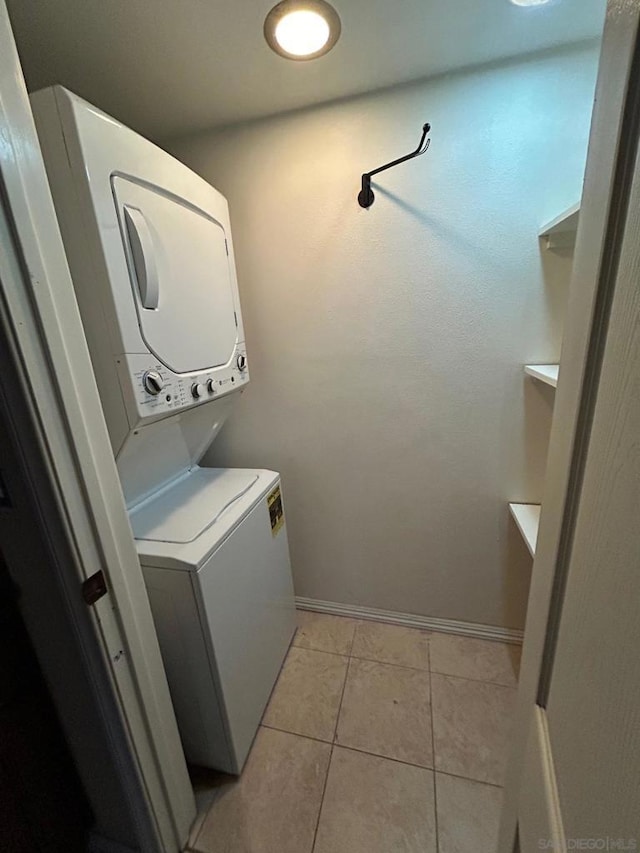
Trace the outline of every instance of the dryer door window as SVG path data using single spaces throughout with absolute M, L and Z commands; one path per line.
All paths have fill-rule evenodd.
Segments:
M 237 338 L 233 284 L 224 229 L 216 220 L 179 199 L 121 177 L 113 177 L 113 185 L 122 235 L 141 332 L 148 347 L 160 361 L 176 373 L 185 373 L 226 365 L 233 357 Z

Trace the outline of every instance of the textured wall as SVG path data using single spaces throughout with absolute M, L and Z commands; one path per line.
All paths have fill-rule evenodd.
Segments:
M 229 198 L 252 377 L 253 381 L 208 457 L 209 464 L 270 467 L 282 471 L 297 594 L 318 599 L 521 628 L 531 563 L 507 514 L 507 500 L 540 500 L 552 397 L 521 373 L 522 363 L 558 360 L 568 259 L 541 252 L 536 235 L 540 225 L 576 200 L 581 188 L 598 52 L 586 47 L 443 78 L 173 142 L 170 149 L 219 188 Z M 367 212 L 356 204 L 360 173 L 413 148 L 425 119 L 434 125 L 429 154 L 378 177 L 375 205 Z

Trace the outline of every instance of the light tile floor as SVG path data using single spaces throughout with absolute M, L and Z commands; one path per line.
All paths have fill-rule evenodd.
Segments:
M 241 778 L 204 773 L 195 783 L 201 814 L 192 833 L 192 849 L 198 853 L 495 853 L 505 763 L 515 699 L 520 650 L 517 646 L 299 611 L 299 626 Z

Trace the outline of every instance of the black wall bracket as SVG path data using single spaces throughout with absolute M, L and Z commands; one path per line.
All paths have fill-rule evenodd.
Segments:
M 426 138 L 431 129 L 431 125 L 426 122 L 423 126 L 420 142 L 416 150 L 408 154 L 382 166 L 367 173 L 363 173 L 361 180 L 361 189 L 358 195 L 358 202 L 362 208 L 368 208 L 373 204 L 375 197 L 371 185 L 371 180 L 372 176 L 425 153 L 429 147 L 431 140 Z

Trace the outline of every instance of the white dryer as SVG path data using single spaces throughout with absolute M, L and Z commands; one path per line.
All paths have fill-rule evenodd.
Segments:
M 220 429 L 249 378 L 227 202 L 222 195 L 170 155 L 59 86 L 32 95 L 33 110 L 111 440 L 149 594 L 172 697 L 187 756 L 192 762 L 239 773 L 295 629 L 294 601 L 280 482 L 275 472 L 199 468 L 198 463 Z
M 32 107 L 111 440 L 128 506 L 138 502 L 198 462 L 228 415 L 234 397 L 249 381 L 248 369 L 227 202 L 223 196 L 175 158 L 58 85 L 31 95 Z

